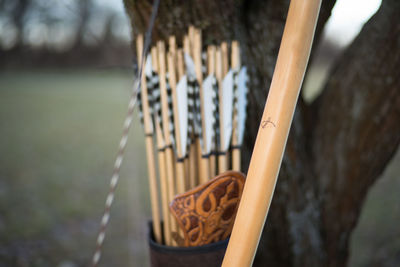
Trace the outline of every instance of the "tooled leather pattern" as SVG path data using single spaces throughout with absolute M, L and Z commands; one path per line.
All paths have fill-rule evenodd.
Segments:
M 245 178 L 242 173 L 233 171 L 228 171 L 211 180 L 207 183 L 183 194 L 176 196 L 170 205 L 170 209 L 177 220 L 179 225 L 182 230 L 184 237 L 184 246 L 199 246 L 226 239 L 230 234 L 232 229 L 238 206 L 244 186 Z

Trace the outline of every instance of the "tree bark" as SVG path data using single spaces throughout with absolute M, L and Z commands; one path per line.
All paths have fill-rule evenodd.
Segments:
M 354 42 L 345 52 L 333 71 L 323 93 L 315 103 L 314 110 L 317 115 L 314 121 L 316 125 L 313 129 L 313 159 L 316 176 L 319 180 L 318 191 L 321 201 L 321 227 L 325 250 L 329 259 L 329 266 L 343 266 L 348 258 L 349 239 L 352 231 L 356 225 L 362 205 L 369 188 L 381 174 L 388 162 L 394 154 L 400 141 L 400 1 L 387 0 L 382 3 L 380 10 L 370 19 Z
M 385 0 L 378 12 L 366 25 L 353 43 L 338 61 L 325 86 L 323 94 L 312 104 L 307 104 L 300 99 L 294 118 L 275 193 L 255 261 L 253 266 L 345 266 L 347 261 L 350 235 L 357 222 L 367 190 L 379 176 L 398 147 L 400 140 L 400 72 L 400 13 L 400 3 L 395 0 Z M 190 24 L 202 28 L 205 45 L 222 41 L 236 39 L 241 43 L 243 63 L 248 67 L 251 79 L 250 84 L 248 116 L 243 157 L 243 170 L 247 169 L 259 123 L 273 73 L 289 5 L 289 0 L 222 0 L 218 1 L 196 0 L 162 0 L 153 34 L 153 42 L 173 34 L 180 40 Z M 146 30 L 151 11 L 151 2 L 144 0 L 124 0 L 126 9 L 131 19 L 133 37 Z M 323 1 L 315 38 L 316 45 L 336 0 Z

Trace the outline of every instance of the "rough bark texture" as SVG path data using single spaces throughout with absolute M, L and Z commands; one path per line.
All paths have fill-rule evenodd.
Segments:
M 337 61 L 320 97 L 309 106 L 300 99 L 294 118 L 274 197 L 255 261 L 254 266 L 342 266 L 346 266 L 347 261 L 350 235 L 357 222 L 365 196 L 369 188 L 379 176 L 396 150 L 400 142 L 400 2 L 395 0 L 384 0 L 380 9 L 366 25 L 353 43 Z M 192 24 L 202 29 L 205 45 L 223 40 L 237 39 L 241 42 L 243 62 L 249 67 L 251 78 L 251 90 L 249 94 L 249 105 L 243 167 L 247 168 L 263 108 L 273 73 L 289 4 L 287 0 L 250 0 L 244 1 L 232 0 L 209 1 L 205 0 L 162 0 L 152 40 L 166 39 L 172 33 L 180 39 L 187 29 L 188 25 Z M 151 2 L 144 0 L 125 0 L 126 9 L 131 18 L 133 36 L 146 29 L 151 10 Z M 316 45 L 336 0 L 329 0 L 322 3 L 315 41 Z
M 360 210 L 368 189 L 382 172 L 387 163 L 393 155 L 400 141 L 400 2 L 395 0 L 383 1 L 381 8 L 365 26 L 357 38 L 337 63 L 325 87 L 324 92 L 315 103 L 314 110 L 317 114 L 313 135 L 313 158 L 315 174 L 318 179 L 318 191 L 321 202 L 321 227 L 325 250 L 329 259 L 330 266 L 341 266 L 346 262 L 348 254 L 349 237 L 357 222 Z

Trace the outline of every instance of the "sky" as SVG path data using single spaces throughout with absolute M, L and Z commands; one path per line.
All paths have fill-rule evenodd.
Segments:
M 363 24 L 376 12 L 382 0 L 338 0 L 332 12 L 332 16 L 328 21 L 324 33 L 326 38 L 331 40 L 342 46 L 344 46 L 351 42 L 361 29 Z M 31 19 L 26 30 L 24 30 L 24 35 L 28 43 L 39 46 L 46 42 L 53 46 L 58 44 L 62 47 L 71 40 L 73 33 L 71 21 L 76 21 L 75 9 L 71 8 L 77 0 L 52 0 L 54 4 L 49 7 L 53 8 L 51 12 L 54 16 L 59 16 L 62 21 L 71 22 L 62 24 L 58 28 L 56 24 L 51 27 L 37 19 Z M 113 25 L 113 32 L 117 38 L 129 42 L 130 40 L 129 20 L 126 16 L 122 0 L 92 0 L 97 11 L 97 15 L 90 18 L 88 26 L 88 41 L 95 40 L 101 36 L 102 32 L 105 13 L 111 11 L 117 13 L 117 19 Z M 0 18 L 0 45 L 4 48 L 13 46 L 13 40 L 16 36 L 16 29 L 11 26 L 5 18 Z M 49 0 L 35 0 L 39 3 L 48 3 Z
M 325 37 L 336 42 L 342 46 L 346 45 L 351 42 L 361 29 L 363 25 L 377 10 L 381 4 L 381 0 L 338 0 L 334 7 L 331 17 L 327 23 L 325 30 Z

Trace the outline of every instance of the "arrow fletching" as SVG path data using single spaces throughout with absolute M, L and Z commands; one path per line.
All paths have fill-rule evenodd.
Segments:
M 213 83 L 215 79 L 211 74 L 203 81 L 203 101 L 204 108 L 203 106 L 204 114 L 204 125 L 205 129 L 204 130 L 206 134 L 205 141 L 203 144 L 203 153 L 208 154 L 211 152 L 213 140 L 213 128 L 215 121 L 214 112 L 215 106 L 213 101 L 214 91 Z
M 221 147 L 222 151 L 227 151 L 229 147 L 232 133 L 232 123 L 233 101 L 233 70 L 230 70 L 227 74 L 223 80 L 222 85 L 222 95 L 220 96 L 222 99 L 221 103 L 220 112 L 221 127 L 223 127 L 224 131 L 223 130 L 224 136 L 221 136 Z
M 184 58 L 186 69 L 188 85 L 189 103 L 188 101 L 189 107 L 189 120 L 190 124 L 189 128 L 191 139 L 194 137 L 201 137 L 202 133 L 202 129 L 200 103 L 200 94 L 199 89 L 200 91 L 199 85 L 196 79 L 195 65 L 193 59 L 185 52 Z M 200 143 L 202 143 L 202 138 L 200 138 Z
M 185 74 L 180 80 L 177 85 L 176 92 L 177 90 L 177 102 L 178 106 L 179 124 L 180 129 L 179 129 L 175 129 L 180 132 L 181 143 L 182 145 L 182 155 L 185 156 L 187 152 L 188 132 L 188 93 L 187 78 Z
M 161 100 L 161 96 L 159 84 L 157 82 L 157 86 L 154 86 L 152 92 L 152 105 L 153 111 L 154 125 L 156 122 L 161 130 L 163 128 L 162 121 Z
M 245 123 L 247 114 L 246 115 L 247 101 L 247 95 L 248 89 L 247 84 L 248 80 L 247 69 L 246 67 L 242 67 L 238 75 L 237 76 L 237 87 L 238 87 L 236 92 L 237 94 L 237 107 L 238 129 L 238 141 L 239 145 L 241 145 L 243 141 L 245 127 Z
M 153 73 L 153 71 L 151 55 L 149 54 L 147 57 L 145 65 L 145 69 L 144 70 L 146 77 L 152 77 Z
M 186 68 L 186 72 L 189 80 L 192 79 L 196 79 L 195 65 L 193 59 L 186 53 L 184 53 L 184 59 Z
M 144 73 L 146 81 L 146 88 L 143 88 L 143 83 L 139 90 L 137 98 L 139 111 L 139 116 L 142 127 L 145 128 L 144 125 L 144 117 L 145 115 L 143 111 L 143 101 L 145 101 L 144 96 L 143 94 L 145 89 L 147 90 L 148 114 L 148 115 L 151 121 L 152 120 L 153 115 L 152 117 L 153 110 L 151 102 L 152 103 L 153 102 L 152 95 L 152 91 L 154 87 L 152 75 L 153 75 L 152 68 L 151 60 L 151 56 L 147 55 L 149 56 L 146 56 L 145 69 Z M 149 127 L 151 127 L 150 132 L 153 132 L 153 123 L 151 122 Z
M 170 133 L 170 139 L 176 151 L 175 134 L 174 116 L 173 109 L 172 90 L 172 89 L 168 81 L 168 72 L 166 76 L 167 83 L 166 81 L 167 92 L 168 110 L 168 118 L 169 116 L 168 123 L 169 121 L 168 129 Z
M 213 130 L 214 137 L 213 138 L 213 152 L 216 152 L 220 146 L 220 129 L 219 100 L 219 91 L 217 79 L 213 76 L 213 96 L 214 110 L 213 115 L 214 119 Z

